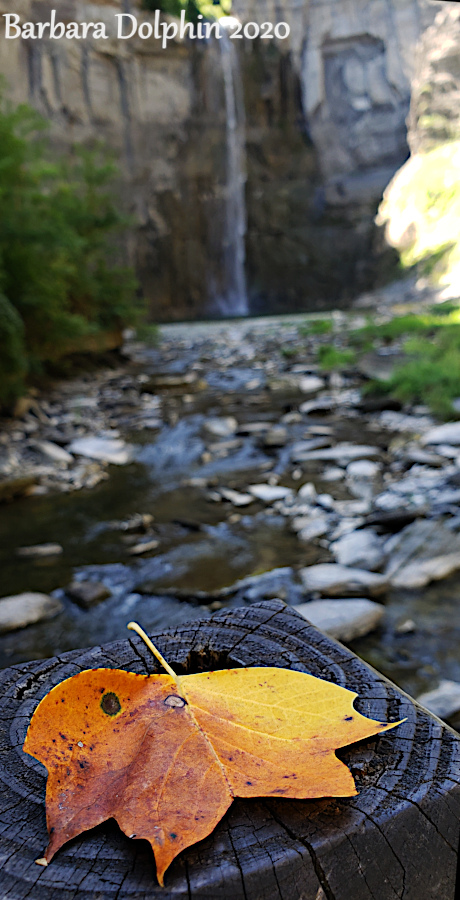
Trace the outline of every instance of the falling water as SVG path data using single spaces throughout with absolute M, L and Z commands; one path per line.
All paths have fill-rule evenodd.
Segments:
M 225 203 L 225 227 L 223 239 L 223 248 L 224 288 L 216 303 L 219 314 L 223 316 L 245 316 L 249 313 L 245 269 L 245 236 L 247 227 L 245 193 L 246 172 L 245 159 L 245 116 L 241 75 L 237 53 L 234 45 L 224 30 L 223 36 L 219 41 L 225 92 L 226 122 L 226 180 Z

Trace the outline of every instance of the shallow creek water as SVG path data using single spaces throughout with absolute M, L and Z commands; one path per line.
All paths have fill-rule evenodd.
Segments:
M 244 490 L 247 485 L 265 481 L 267 470 L 278 475 L 280 485 L 297 488 L 286 448 L 268 449 L 255 437 L 244 437 L 228 455 L 202 459 L 207 446 L 202 427 L 207 416 L 235 416 L 239 423 L 262 420 L 277 424 L 285 413 L 296 409 L 304 397 L 278 392 L 247 403 L 243 385 L 256 375 L 263 377 L 263 369 L 253 369 L 251 361 L 221 370 L 211 359 L 205 365 L 208 388 L 182 403 L 182 397 L 164 401 L 170 413 L 159 432 L 123 430 L 123 437 L 136 444 L 135 461 L 124 467 L 110 466 L 110 478 L 91 490 L 22 499 L 0 507 L 1 596 L 27 591 L 58 592 L 65 609 L 57 618 L 0 637 L 0 666 L 4 666 L 125 637 L 126 622 L 134 618 L 150 631 L 208 615 L 220 606 L 239 605 L 234 599 L 208 602 L 192 597 L 197 591 L 215 591 L 245 577 L 280 567 L 298 568 L 332 558 L 320 543 L 302 544 L 282 516 L 257 501 L 242 509 L 209 500 L 206 487 L 186 483 L 191 478 L 206 479 L 212 485 Z M 385 600 L 387 613 L 380 630 L 351 644 L 353 650 L 413 695 L 429 689 L 443 677 L 460 681 L 460 578 L 456 576 L 419 591 L 390 591 Z M 117 524 L 136 513 L 154 514 L 153 532 L 159 547 L 143 557 L 133 558 L 124 532 Z M 308 422 L 333 426 L 335 439 L 387 445 L 390 436 L 367 428 L 366 422 L 341 418 L 340 411 Z M 113 596 L 89 610 L 80 609 L 65 596 L 64 589 L 75 576 L 105 583 Z M 162 357 L 162 349 L 151 351 L 145 370 L 182 371 L 205 354 L 190 341 L 185 350 Z M 57 559 L 18 560 L 15 548 L 46 542 L 59 542 L 65 552 Z M 336 500 L 350 497 L 342 483 L 323 484 L 320 465 L 304 466 L 301 482 L 314 481 L 318 492 L 330 492 Z M 305 436 L 305 421 L 289 427 L 289 445 Z M 282 598 L 289 603 L 300 603 L 300 588 Z M 409 619 L 414 622 L 414 631 L 398 633 L 398 627 Z

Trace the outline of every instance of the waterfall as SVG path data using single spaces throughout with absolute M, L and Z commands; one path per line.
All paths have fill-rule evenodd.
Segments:
M 225 222 L 222 253 L 223 277 L 223 290 L 216 300 L 217 312 L 223 316 L 247 316 L 249 311 L 245 270 L 245 238 L 247 226 L 245 193 L 246 171 L 245 136 L 245 115 L 241 74 L 238 57 L 234 44 L 223 29 L 223 36 L 219 41 L 225 96 L 226 124 L 226 177 L 225 200 Z

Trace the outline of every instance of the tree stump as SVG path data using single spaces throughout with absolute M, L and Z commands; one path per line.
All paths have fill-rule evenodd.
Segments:
M 340 758 L 351 767 L 360 795 L 348 799 L 294 800 L 236 800 L 210 837 L 182 853 L 167 870 L 164 890 L 157 885 L 153 854 L 147 842 L 126 839 L 112 819 L 61 848 L 48 869 L 34 864 L 47 844 L 45 813 L 45 769 L 21 750 L 28 723 L 37 703 L 54 685 L 86 668 L 113 667 L 140 673 L 160 671 L 138 636 L 101 647 L 66 653 L 62 657 L 15 666 L 0 673 L 2 684 L 0 707 L 0 776 L 3 783 L 0 804 L 1 847 L 0 896 L 6 900 L 196 900 L 453 900 L 460 819 L 460 738 L 342 646 L 324 636 L 278 600 L 274 600 L 227 612 L 154 635 L 156 645 L 180 674 L 234 666 L 273 665 L 308 672 L 358 692 L 356 707 L 364 715 L 384 721 L 408 720 L 395 730 L 338 752 Z

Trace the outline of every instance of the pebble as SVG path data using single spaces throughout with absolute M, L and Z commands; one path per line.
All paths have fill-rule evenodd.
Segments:
M 228 417 L 215 417 L 206 420 L 203 426 L 204 429 L 207 434 L 212 437 L 223 438 L 227 438 L 233 436 L 236 432 L 238 428 L 238 423 L 235 417 L 230 416 Z
M 248 491 L 252 496 L 261 501 L 268 504 L 272 503 L 278 500 L 283 500 L 292 497 L 292 490 L 286 487 L 263 484 L 256 485 L 252 485 L 248 487 Z
M 147 541 L 141 542 L 136 544 L 129 549 L 129 554 L 133 556 L 139 556 L 157 549 L 159 545 L 159 541 L 155 539 L 152 539 Z
M 102 582 L 86 582 L 72 582 L 65 590 L 66 595 L 73 601 L 83 608 L 88 609 L 107 599 L 111 596 L 111 592 Z
M 364 636 L 377 628 L 384 616 L 385 610 L 383 606 L 368 599 L 360 598 L 342 599 L 312 601 L 294 606 L 293 608 L 318 629 L 335 639 L 348 642 L 357 638 Z
M 388 587 L 388 581 L 384 576 L 364 570 L 331 563 L 323 563 L 304 568 L 300 571 L 304 592 L 311 594 L 317 593 L 331 597 L 337 597 L 349 595 L 364 595 L 368 593 L 372 596 L 378 596 L 385 593 Z
M 34 446 L 45 456 L 53 461 L 67 465 L 73 464 L 74 459 L 73 455 L 56 444 L 48 441 L 35 441 Z
M 244 494 L 235 490 L 226 488 L 220 488 L 220 493 L 223 499 L 227 500 L 237 507 L 242 507 L 247 506 L 253 503 L 255 498 L 249 494 Z
M 362 529 L 345 534 L 335 542 L 331 544 L 329 548 L 337 562 L 341 565 L 354 567 L 372 571 L 380 569 L 386 560 L 386 555 L 384 547 L 384 539 L 380 537 L 372 529 Z
M 62 546 L 57 543 L 46 543 L 44 544 L 17 548 L 16 555 L 22 558 L 43 558 L 59 556 L 64 552 Z
M 117 438 L 93 437 L 86 437 L 73 440 L 68 447 L 68 451 L 73 454 L 96 460 L 104 461 L 110 464 L 121 465 L 125 465 L 132 461 L 133 455 L 133 448 L 126 444 L 126 442 Z
M 442 680 L 436 689 L 423 693 L 416 698 L 418 702 L 432 713 L 442 719 L 449 718 L 460 711 L 460 683 L 449 680 Z
M 61 601 L 46 594 L 34 592 L 26 592 L 0 599 L 0 634 L 20 629 L 35 623 L 52 618 L 61 612 L 63 608 Z
M 343 443 L 331 448 L 308 451 L 299 451 L 292 457 L 294 462 L 313 462 L 317 461 L 336 462 L 345 465 L 353 460 L 360 459 L 364 459 L 377 458 L 381 456 L 381 450 L 377 447 L 347 443 Z
M 430 429 L 423 437 L 421 443 L 424 445 L 431 445 L 429 444 L 440 445 L 447 444 L 459 446 L 460 444 L 460 422 L 452 422 Z

